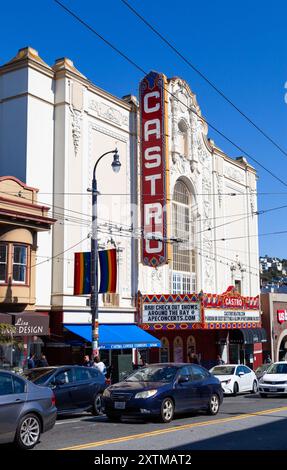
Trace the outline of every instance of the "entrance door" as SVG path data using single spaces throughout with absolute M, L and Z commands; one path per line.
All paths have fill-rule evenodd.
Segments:
M 232 342 L 229 346 L 229 357 L 230 361 L 228 361 L 232 364 L 239 364 L 240 362 L 240 344 L 232 344 Z

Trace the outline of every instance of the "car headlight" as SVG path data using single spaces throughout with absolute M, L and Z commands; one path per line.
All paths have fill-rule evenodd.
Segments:
M 111 393 L 108 389 L 105 389 L 103 393 L 103 397 L 107 397 L 106 398 L 110 397 Z
M 140 392 L 135 395 L 135 398 L 149 398 L 153 396 L 157 393 L 157 389 L 152 389 L 154 390 L 143 391 L 145 392 Z
M 262 377 L 259 381 L 260 384 L 264 384 L 264 381 Z

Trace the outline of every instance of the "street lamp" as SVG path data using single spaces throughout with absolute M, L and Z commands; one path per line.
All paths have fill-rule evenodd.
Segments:
M 98 355 L 98 250 L 97 227 L 97 200 L 98 192 L 97 188 L 96 171 L 98 164 L 102 158 L 109 154 L 113 154 L 113 160 L 111 165 L 114 172 L 119 173 L 121 165 L 119 158 L 118 149 L 116 149 L 105 153 L 99 157 L 94 166 L 93 172 L 92 189 L 92 226 L 91 249 L 91 310 L 92 332 L 92 359 Z

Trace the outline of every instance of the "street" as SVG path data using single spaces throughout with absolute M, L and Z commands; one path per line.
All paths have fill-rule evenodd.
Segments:
M 247 394 L 234 397 L 225 397 L 223 404 L 218 415 L 214 417 L 208 416 L 204 413 L 176 417 L 170 424 L 164 424 L 152 422 L 142 422 L 130 419 L 117 423 L 110 423 L 105 416 L 94 417 L 88 414 L 67 417 L 58 419 L 53 430 L 42 436 L 40 444 L 36 446 L 37 450 L 65 449 L 70 450 L 172 450 L 176 451 L 183 450 L 287 450 L 287 401 L 286 397 L 279 397 L 263 399 L 256 395 Z

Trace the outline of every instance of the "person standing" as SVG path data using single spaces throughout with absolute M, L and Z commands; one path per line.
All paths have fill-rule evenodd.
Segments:
M 105 365 L 104 362 L 101 361 L 99 356 L 97 356 L 94 358 L 94 362 L 93 367 L 97 368 L 102 374 L 106 375 L 107 370 Z
M 83 366 L 88 367 L 92 367 L 93 365 L 93 364 L 88 355 L 85 355 L 84 358 Z
M 49 366 L 46 356 L 42 353 L 40 358 L 37 362 L 36 368 L 37 367 L 47 367 Z
M 27 365 L 28 369 L 36 368 L 35 367 L 35 353 L 34 353 L 30 355 L 27 360 Z
M 221 356 L 219 355 L 217 355 L 216 365 L 224 365 L 225 363 Z

